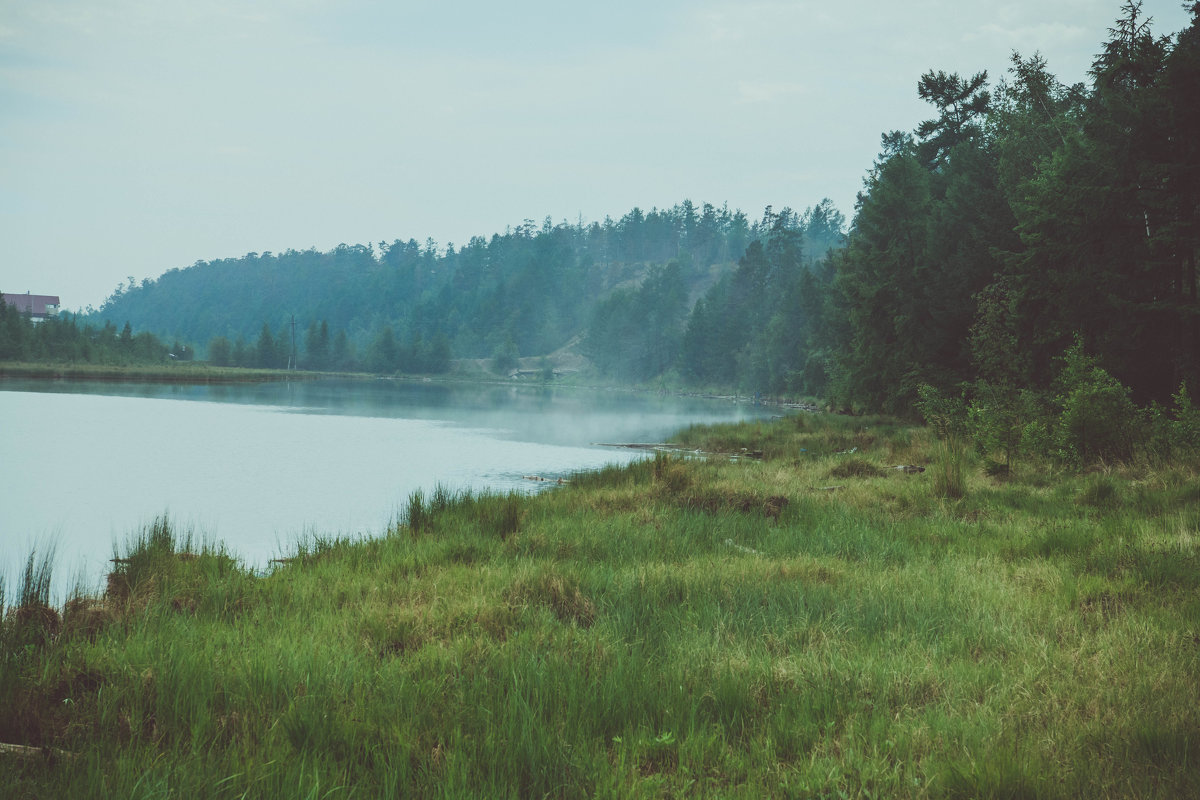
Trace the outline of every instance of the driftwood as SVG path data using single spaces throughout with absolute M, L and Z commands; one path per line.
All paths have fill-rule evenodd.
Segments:
M 635 449 L 670 450 L 678 450 L 685 449 L 681 445 L 670 443 L 595 443 L 595 446 Z
M 0 743 L 0 755 L 6 755 L 26 759 L 41 758 L 46 760 L 61 759 L 75 759 L 79 754 L 51 747 L 37 747 L 15 744 Z
M 763 555 L 758 551 L 735 542 L 731 539 L 726 539 L 724 543 L 726 546 L 747 554 L 756 555 Z
M 631 449 L 652 450 L 663 452 L 682 452 L 696 455 L 735 458 L 750 458 L 758 460 L 763 459 L 763 451 L 759 450 L 752 451 L 747 448 L 743 448 L 738 452 L 724 452 L 706 451 L 673 443 L 594 443 L 594 446 Z
M 569 482 L 569 481 L 563 478 L 547 478 L 535 475 L 527 475 L 522 478 L 530 481 L 555 483 L 559 485 L 563 485 Z

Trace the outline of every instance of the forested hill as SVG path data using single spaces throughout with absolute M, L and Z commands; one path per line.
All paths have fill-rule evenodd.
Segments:
M 1063 410 L 1095 390 L 1115 401 L 1166 402 L 1200 383 L 1200 2 L 1192 2 L 1190 25 L 1172 36 L 1155 36 L 1138 0 L 1126 0 L 1094 60 L 1088 83 L 1063 84 L 1040 55 L 1013 53 L 1009 74 L 991 84 L 986 72 L 965 76 L 932 70 L 914 80 L 917 95 L 931 104 L 930 118 L 914 130 L 883 133 L 881 153 L 868 169 L 849 230 L 828 200 L 802 213 L 767 211 L 760 220 L 692 203 L 589 225 L 528 224 L 459 249 L 405 242 L 258 256 L 204 263 L 117 292 L 100 312 L 104 318 L 202 346 L 216 335 L 219 355 L 239 363 L 274 367 L 283 323 L 293 314 L 306 331 L 301 367 L 351 363 L 357 342 L 360 366 L 379 371 L 443 369 L 451 357 L 542 356 L 575 339 L 600 370 L 619 379 L 643 381 L 665 375 L 691 384 L 824 397 L 836 404 L 910 415 L 939 396 L 965 402 L 1011 441 L 1041 430 L 1033 421 L 1048 408 Z M 1098 417 L 1115 416 L 1097 400 Z
M 255 253 L 170 270 L 157 279 L 119 287 L 98 312 L 99 318 L 131 323 L 135 329 L 194 343 L 203 350 L 216 336 L 253 350 L 265 331 L 276 341 L 294 314 L 302 338 L 309 327 L 322 325 L 329 349 L 340 332 L 366 368 L 404 368 L 391 354 L 436 346 L 441 357 L 486 358 L 501 352 L 530 356 L 548 354 L 584 333 L 600 303 L 617 289 L 639 286 L 654 267 L 671 265 L 687 305 L 732 269 L 750 243 L 767 238 L 772 229 L 786 228 L 802 238 L 806 252 L 817 254 L 841 244 L 843 220 L 827 201 L 803 214 L 767 209 L 761 220 L 751 220 L 743 212 L 685 201 L 671 209 L 644 211 L 635 208 L 619 220 L 576 224 L 528 221 L 490 239 L 476 237 L 460 248 L 412 240 L 340 246 L 326 253 L 315 250 Z

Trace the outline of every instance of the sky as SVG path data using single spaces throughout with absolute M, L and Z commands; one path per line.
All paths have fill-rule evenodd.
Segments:
M 148 279 L 202 260 L 411 238 L 458 245 L 533 220 L 588 222 L 691 200 L 760 215 L 766 205 L 802 210 L 828 197 L 848 217 L 885 131 L 914 129 L 933 109 L 915 96 L 917 81 L 930 68 L 1002 79 L 1012 51 L 1041 52 L 1060 81 L 1081 82 L 1120 10 L 1119 0 L 847 0 L 843 3 L 676 0 L 453 2 L 442 0 L 0 0 L 0 290 L 58 295 L 67 310 L 99 305 L 123 281 Z M 1179 0 L 1145 0 L 1157 34 L 1174 34 L 1189 22 Z

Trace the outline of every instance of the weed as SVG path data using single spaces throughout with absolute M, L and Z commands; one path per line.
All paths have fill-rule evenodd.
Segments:
M 930 470 L 932 474 L 933 494 L 938 497 L 955 500 L 965 497 L 967 493 L 966 464 L 965 449 L 961 441 L 954 437 L 938 443 L 934 462 Z
M 864 459 L 855 457 L 845 459 L 829 471 L 829 476 L 835 478 L 848 478 L 857 477 L 864 478 L 879 477 L 886 474 L 884 470 Z
M 1121 504 L 1123 493 L 1120 486 L 1110 475 L 1102 474 L 1094 474 L 1088 478 L 1078 496 L 1077 503 L 1095 508 L 1110 509 L 1116 508 Z
M 413 536 L 427 532 L 432 528 L 433 515 L 432 509 L 426 505 L 423 491 L 417 488 L 408 497 L 404 522 Z

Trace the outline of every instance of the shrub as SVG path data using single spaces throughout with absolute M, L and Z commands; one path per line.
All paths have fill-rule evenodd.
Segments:
M 1179 453 L 1194 453 L 1200 450 L 1200 409 L 1193 404 L 1188 393 L 1186 384 L 1182 384 L 1177 392 L 1172 398 L 1174 405 L 1174 418 L 1170 423 L 1170 443 L 1173 450 Z
M 1130 391 L 1098 365 L 1094 359 L 1084 353 L 1081 342 L 1077 341 L 1064 356 L 1064 367 L 1057 383 L 1057 400 L 1062 410 L 1057 427 L 1056 440 L 1062 459 L 1077 464 L 1085 464 L 1100 460 L 1127 460 L 1132 457 L 1134 446 L 1143 432 L 1145 418 L 1130 398 Z
M 950 397 L 941 394 L 938 389 L 928 384 L 922 384 L 918 389 L 918 397 L 917 408 L 927 423 L 935 432 L 939 438 L 944 440 L 967 433 L 967 408 L 963 399 Z

